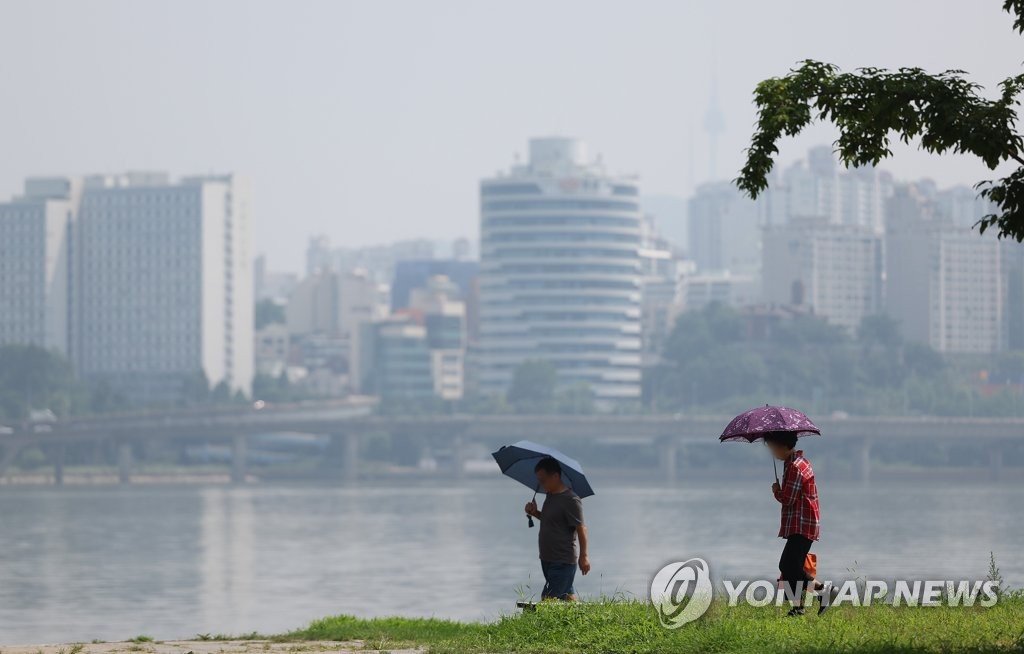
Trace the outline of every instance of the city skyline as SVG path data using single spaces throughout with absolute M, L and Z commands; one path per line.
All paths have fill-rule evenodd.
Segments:
M 971 226 L 989 209 L 966 187 L 941 188 L 931 180 L 903 181 L 875 167 L 842 170 L 827 146 L 814 147 L 780 173 L 770 192 L 752 201 L 726 182 L 701 184 L 688 202 L 689 249 L 671 243 L 644 212 L 639 177 L 613 174 L 605 159 L 575 137 L 531 137 L 526 161 L 516 158 L 506 170 L 479 177 L 480 242 L 459 238 L 444 247 L 425 237 L 366 247 L 334 246 L 326 235 L 307 239 L 305 277 L 283 273 L 250 252 L 248 184 L 234 174 L 172 176 L 153 171 L 25 178 L 23 192 L 0 206 L 0 345 L 40 345 L 64 354 L 80 380 L 106 387 L 130 406 L 185 404 L 216 387 L 219 400 L 374 395 L 387 407 L 436 406 L 434 402 L 498 402 L 522 408 L 522 375 L 551 375 L 544 402 L 574 411 L 637 409 L 653 399 L 667 359 L 693 321 L 722 309 L 744 322 L 750 339 L 800 315 L 833 331 L 837 339 L 859 338 L 866 324 L 890 320 L 894 336 L 938 355 L 1001 355 L 1024 344 L 1024 257 L 1016 243 L 973 232 Z
M 616 0 L 0 0 L 0 511 L 6 520 L 0 534 L 0 654 L 255 654 L 460 651 L 467 654 L 589 651 L 986 652 L 1024 647 L 1024 524 L 1014 519 L 1024 492 L 1024 1 Z
M 655 215 L 644 215 L 644 250 L 663 248 L 664 256 L 693 267 L 684 276 L 698 284 L 743 283 L 769 274 L 762 266 L 760 241 L 771 233 L 762 229 L 809 217 L 835 225 L 856 224 L 879 234 L 885 230 L 885 215 L 894 209 L 883 210 L 882 203 L 898 188 L 916 188 L 941 203 L 943 215 L 964 233 L 957 237 L 987 242 L 994 239 L 967 231 L 986 207 L 967 186 L 941 187 L 931 180 L 900 180 L 884 170 L 866 168 L 849 171 L 837 165 L 827 146 L 811 147 L 778 175 L 779 183 L 767 197 L 752 202 L 727 181 L 701 184 L 689 199 L 690 247 L 679 247 L 679 242 L 664 237 Z M 306 277 L 322 269 L 345 274 L 361 268 L 386 289 L 393 283 L 397 264 L 437 268 L 433 274 L 456 275 L 464 293 L 476 264 L 479 244 L 460 236 L 449 243 L 429 238 L 409 238 L 367 247 L 335 246 L 324 236 L 308 237 L 306 256 Z M 79 191 L 64 187 L 73 179 L 86 179 L 87 187 L 98 184 L 159 190 L 171 181 L 167 173 L 137 171 L 112 175 L 87 175 L 83 177 L 26 177 L 23 194 L 15 194 L 6 206 L 14 209 L 17 218 L 18 203 L 44 197 L 50 212 L 61 207 L 62 198 L 71 197 L 73 214 Z M 262 284 L 293 286 L 301 277 L 279 270 L 266 256 L 247 252 L 245 260 L 258 264 L 252 272 Z M 763 301 L 784 302 L 792 295 L 788 288 L 751 296 L 745 290 L 736 296 L 748 304 Z M 47 314 L 48 332 L 59 334 L 32 340 L 59 344 L 68 327 L 59 320 L 54 324 L 52 312 Z M 728 256 L 714 253 L 739 238 L 741 246 Z M 541 137 L 531 141 L 584 143 L 581 139 Z M 603 157 L 583 154 L 589 165 L 605 169 Z M 651 280 L 667 280 L 674 274 L 661 271 Z M 881 299 L 875 301 L 868 314 L 882 310 Z M 182 176 L 184 184 L 204 176 Z M 720 224 L 719 228 L 709 232 L 702 225 Z M 399 295 L 406 297 L 410 288 L 407 281 Z M 898 204 L 894 217 L 901 218 L 903 209 Z M 858 321 L 854 318 L 844 323 L 851 329 Z M 278 287 L 278 294 L 269 296 L 286 302 Z M 63 296 L 59 293 L 51 295 L 59 305 Z M 61 265 L 59 260 L 45 264 L 51 268 Z M 647 244 L 647 238 L 657 239 L 660 245 Z M 644 194 L 637 192 L 642 211 Z M 518 159 L 513 166 L 513 172 L 522 165 Z M 391 310 L 405 305 L 392 303 Z M 729 222 L 733 214 L 740 220 Z M 503 171 L 495 180 L 509 174 Z
M 7 3 L 0 11 L 0 61 L 15 62 L 31 56 L 31 68 L 8 63 L 4 74 L 20 94 L 0 132 L 8 156 L 0 164 L 0 198 L 14 194 L 23 176 L 155 168 L 186 171 L 234 171 L 252 179 L 254 252 L 267 253 L 277 269 L 301 271 L 304 242 L 278 239 L 284 225 L 303 234 L 327 233 L 335 243 L 358 246 L 433 232 L 446 239 L 476 236 L 475 178 L 501 168 L 529 137 L 556 134 L 585 138 L 623 173 L 640 173 L 646 194 L 686 197 L 706 178 L 710 154 L 705 122 L 715 84 L 725 130 L 717 133 L 717 171 L 726 180 L 738 170 L 753 121 L 752 92 L 758 80 L 782 73 L 802 58 L 813 57 L 842 65 L 919 65 L 930 70 L 964 68 L 989 89 L 1018 60 L 1018 41 L 997 4 L 942 3 L 943 11 L 919 12 L 913 5 L 869 2 L 821 13 L 816 2 L 744 3 L 745 21 L 730 21 L 714 3 L 653 3 L 631 8 L 629 30 L 622 32 L 620 7 L 613 3 L 562 3 L 544 7 L 544 20 L 534 20 L 530 4 L 504 8 L 454 2 L 440 9 L 411 3 L 309 4 L 297 9 L 266 3 L 200 5 L 98 4 Z M 899 146 L 883 167 L 901 179 L 934 178 L 944 187 L 992 176 L 974 161 L 953 156 L 936 158 Z M 783 149 L 782 168 L 812 145 L 832 141 L 832 131 L 819 127 Z M 77 53 L 72 59 L 27 35 L 52 32 Z M 569 30 L 591 34 L 594 48 L 580 48 L 560 35 Z M 66 94 L 75 96 L 75 112 L 68 118 Z M 522 34 L 543 46 L 522 47 Z M 189 20 L 201 8 L 206 21 Z M 955 24 L 958 38 L 944 37 Z

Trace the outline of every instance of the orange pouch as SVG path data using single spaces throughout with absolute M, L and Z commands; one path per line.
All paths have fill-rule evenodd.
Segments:
M 808 553 L 806 556 L 805 562 L 803 567 L 805 572 L 812 578 L 817 578 L 817 559 L 816 554 Z

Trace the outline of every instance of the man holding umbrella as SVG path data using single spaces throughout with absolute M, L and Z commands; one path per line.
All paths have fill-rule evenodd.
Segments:
M 534 492 L 534 497 L 525 507 L 529 527 L 534 527 L 534 517 L 542 521 L 538 536 L 539 553 L 545 581 L 542 598 L 574 601 L 577 595 L 573 586 L 577 565 L 585 576 L 590 570 L 587 531 L 583 516 L 581 498 L 592 496 L 594 492 L 579 463 L 556 449 L 524 440 L 501 448 L 492 454 L 503 474 L 525 485 Z M 538 509 L 535 494 L 542 491 L 547 494 L 543 507 Z
M 541 599 L 557 599 L 575 601 L 576 595 L 573 585 L 578 560 L 579 569 L 584 576 L 590 571 L 590 564 L 587 551 L 587 530 L 584 522 L 581 498 L 562 481 L 562 467 L 554 457 L 545 457 L 536 463 L 535 472 L 539 486 L 546 494 L 543 508 L 539 510 L 535 498 L 525 505 L 526 514 L 541 521 L 538 537 L 539 556 L 545 581 Z M 576 545 L 577 538 L 579 543 L 577 560 Z

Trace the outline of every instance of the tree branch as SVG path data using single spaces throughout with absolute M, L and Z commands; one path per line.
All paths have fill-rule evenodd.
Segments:
M 815 119 L 836 125 L 840 132 L 834 146 L 846 166 L 874 165 L 893 154 L 890 148 L 893 135 L 904 143 L 918 141 L 922 150 L 936 154 L 951 153 L 976 155 L 992 170 L 1011 159 L 1022 166 L 1018 172 L 991 185 L 980 194 L 1000 207 L 1001 213 L 984 217 L 978 228 L 997 227 L 1000 236 L 1024 241 L 1024 156 L 1024 138 L 1016 131 L 1018 94 L 1024 86 L 1024 75 L 1004 80 L 1000 97 L 994 101 L 980 95 L 981 87 L 965 79 L 963 71 L 952 70 L 933 75 L 919 68 L 902 68 L 895 71 L 867 67 L 851 73 L 842 73 L 833 65 L 808 60 L 784 77 L 765 80 L 754 90 L 758 119 L 744 165 L 734 183 L 754 199 L 766 189 L 781 137 L 796 135 Z

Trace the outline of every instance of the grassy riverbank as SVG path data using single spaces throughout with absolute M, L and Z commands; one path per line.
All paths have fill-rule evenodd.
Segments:
M 680 652 L 744 652 L 797 654 L 803 652 L 889 653 L 960 652 L 1024 652 L 1024 595 L 1005 596 L 995 607 L 898 607 L 876 605 L 869 607 L 838 606 L 821 617 L 783 618 L 784 608 L 729 607 L 717 602 L 701 620 L 671 631 L 661 627 L 651 606 L 642 602 L 589 602 L 576 604 L 544 603 L 536 612 L 513 615 L 485 624 L 426 619 L 389 618 L 366 620 L 341 615 L 315 621 L 306 628 L 278 637 L 283 640 L 360 640 L 366 649 L 381 650 L 420 647 L 434 653 L 564 653 L 596 652 L 649 653 Z

